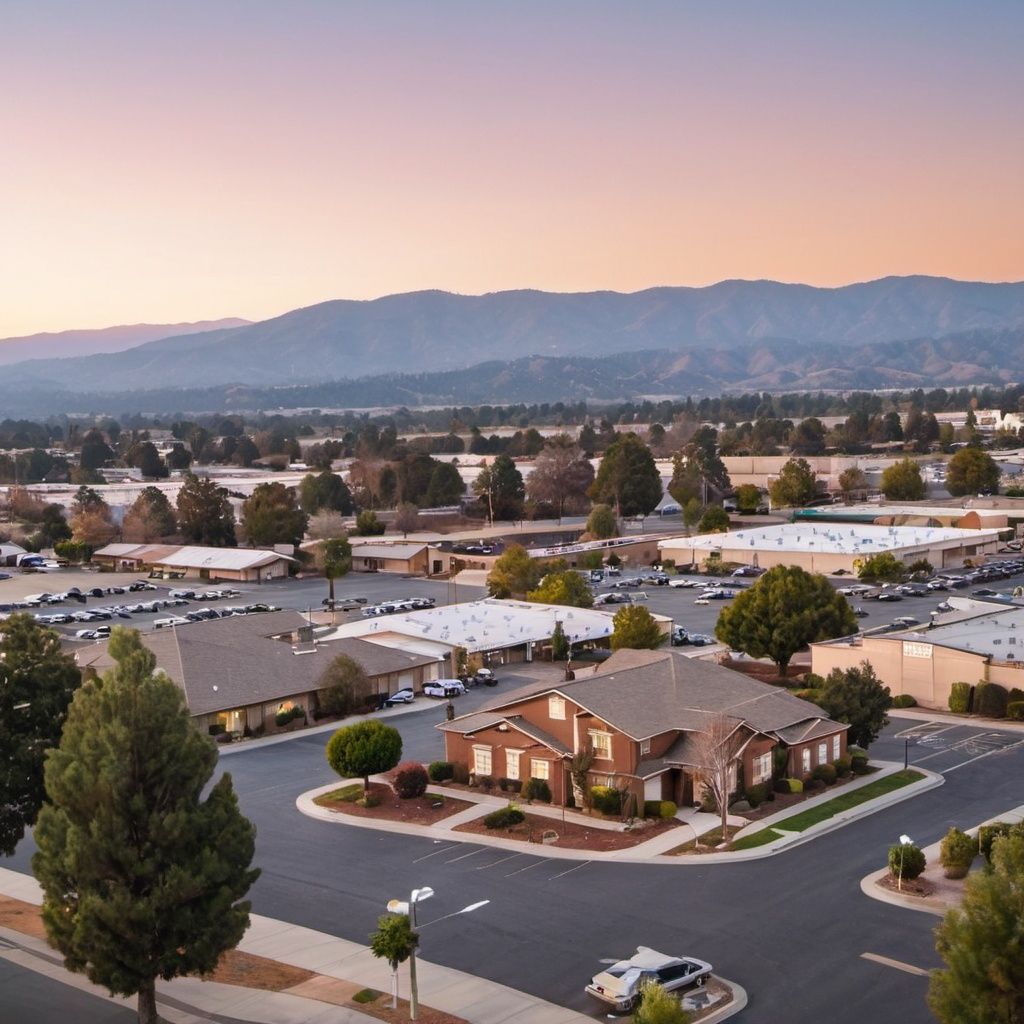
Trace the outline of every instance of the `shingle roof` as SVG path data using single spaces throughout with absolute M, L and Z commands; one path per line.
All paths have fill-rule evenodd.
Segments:
M 363 545 L 357 544 L 352 544 L 352 556 L 360 558 L 393 559 L 407 559 L 412 558 L 424 551 L 428 545 L 421 543 L 407 543 L 405 544 L 367 544 Z
M 290 643 L 272 637 L 294 632 L 307 621 L 298 612 L 285 611 L 198 622 L 142 635 L 143 643 L 155 654 L 157 665 L 182 688 L 193 716 L 278 700 L 315 690 L 325 668 L 338 654 L 349 654 L 372 678 L 435 662 L 433 658 L 392 650 L 357 640 L 346 640 L 307 649 L 310 653 L 295 653 Z M 83 659 L 102 672 L 113 664 L 105 643 L 86 650 Z
M 511 714 L 516 703 L 542 692 L 559 692 L 605 722 L 634 739 L 645 739 L 673 730 L 698 731 L 711 714 L 722 713 L 743 721 L 759 732 L 772 733 L 808 720 L 828 718 L 821 709 L 786 692 L 721 666 L 665 651 L 620 650 L 614 653 L 593 676 L 553 685 L 538 684 L 514 691 L 483 706 L 493 713 L 505 708 Z

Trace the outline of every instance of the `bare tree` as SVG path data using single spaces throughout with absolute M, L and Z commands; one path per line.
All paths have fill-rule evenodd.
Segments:
M 560 520 L 567 510 L 582 510 L 586 505 L 586 493 L 594 478 L 593 467 L 580 448 L 567 435 L 561 434 L 549 439 L 544 449 L 538 454 L 526 483 L 528 495 L 533 501 L 549 503 L 554 507 Z
M 722 834 L 723 843 L 728 840 L 728 802 L 734 786 L 737 757 L 744 743 L 739 721 L 722 714 L 715 714 L 708 719 L 701 731 L 692 735 L 694 761 L 704 784 L 714 798 L 721 814 Z
M 395 530 L 407 537 L 408 533 L 416 531 L 419 527 L 420 523 L 419 509 L 416 504 L 409 502 L 403 502 L 397 507 L 393 522 Z

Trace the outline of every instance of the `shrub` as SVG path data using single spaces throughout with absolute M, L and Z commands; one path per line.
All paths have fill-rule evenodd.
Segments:
M 456 762 L 451 764 L 452 772 L 451 779 L 456 783 L 464 785 L 468 784 L 470 775 L 468 767 L 465 763 Z
M 948 701 L 950 711 L 957 713 L 966 713 L 970 711 L 972 694 L 973 688 L 971 684 L 964 682 L 956 682 L 951 685 L 951 689 Z
M 745 792 L 746 800 L 752 808 L 756 808 L 767 799 L 769 791 L 768 783 L 760 783 L 746 788 Z
M 672 801 L 649 800 L 644 802 L 643 814 L 647 818 L 657 818 L 670 819 L 674 817 L 677 811 L 677 805 Z
M 477 786 L 483 789 L 488 793 L 495 787 L 495 781 L 490 775 L 473 775 L 469 784 Z
M 978 840 L 956 827 L 951 827 L 941 842 L 940 853 L 940 861 L 944 869 L 944 873 L 947 878 L 958 879 L 966 877 L 973 861 L 977 855 L 979 847 Z
M 436 761 L 429 764 L 428 769 L 428 774 L 431 781 L 439 783 L 452 779 L 454 775 L 454 767 L 451 762 L 443 761 Z
M 215 737 L 215 741 L 219 744 L 228 744 L 233 741 L 233 737 L 231 733 L 225 731 L 220 733 Z
M 606 786 L 593 786 L 590 791 L 590 799 L 592 807 L 600 813 L 608 815 L 618 815 L 621 810 L 621 794 L 619 790 Z
M 987 717 L 1000 718 L 1005 717 L 1007 709 L 1008 695 L 1006 688 L 997 683 L 985 682 L 979 684 L 975 691 L 973 707 L 974 712 Z
M 851 759 L 851 766 L 854 774 L 862 775 L 867 773 L 869 766 L 869 762 L 867 753 L 861 750 L 851 751 L 849 755 Z
M 547 780 L 530 778 L 521 784 L 521 793 L 524 799 L 531 801 L 535 800 L 546 803 L 550 803 L 552 799 L 552 794 Z
M 376 793 L 368 793 L 358 800 L 356 801 L 357 805 L 366 808 L 372 808 L 380 805 L 381 799 Z
M 401 799 L 412 799 L 422 796 L 426 791 L 428 783 L 428 777 L 427 772 L 420 763 L 412 762 L 406 762 L 399 765 L 394 775 L 393 788 L 397 796 Z
M 773 781 L 773 788 L 776 793 L 787 794 L 791 792 L 790 785 L 790 780 L 786 778 L 778 778 Z
M 825 789 L 825 782 L 819 778 L 813 777 L 804 782 L 803 787 L 804 791 L 810 793 L 819 791 Z
M 782 781 L 788 782 L 789 792 L 792 793 L 800 793 L 805 789 L 803 781 L 797 778 L 790 778 Z
M 506 807 L 500 808 L 486 815 L 483 820 L 486 828 L 491 829 L 510 828 L 525 821 L 525 814 L 518 808 L 510 804 Z
M 926 866 L 926 858 L 924 852 L 914 844 L 896 844 L 889 848 L 888 865 L 890 874 L 893 879 L 912 880 L 920 876 Z
M 979 850 L 989 865 L 992 861 L 992 853 L 993 845 L 996 840 L 1007 836 L 1016 835 L 1024 836 L 1024 824 L 1013 824 L 1005 822 L 997 822 L 981 826 L 978 833 L 978 844 Z
M 908 694 L 899 694 L 892 698 L 891 706 L 896 709 L 903 708 L 909 708 L 917 706 L 917 702 L 915 698 Z
M 1012 720 L 1019 721 L 1024 721 L 1024 700 L 1010 701 L 1007 706 L 1007 717 Z
M 275 724 L 279 727 L 284 727 L 294 720 L 301 718 L 305 718 L 305 711 L 301 706 L 296 705 L 291 708 L 280 711 L 275 715 Z
M 54 544 L 54 552 L 60 558 L 66 559 L 70 563 L 78 564 L 90 561 L 93 551 L 93 546 L 80 541 L 66 540 Z
M 499 789 L 503 792 L 507 792 L 509 787 L 510 780 L 506 777 L 499 777 L 497 780 L 497 785 Z
M 852 769 L 852 755 L 846 754 L 840 757 L 833 762 L 836 772 L 839 777 L 843 777 L 851 773 Z
M 225 723 L 213 723 L 209 725 L 208 730 L 209 735 L 215 737 L 225 732 L 226 728 Z
M 812 778 L 823 782 L 827 785 L 832 785 L 836 782 L 837 776 L 837 772 L 836 768 L 833 764 L 823 763 L 815 768 L 812 774 Z
M 1024 701 L 1024 689 L 1017 688 L 1013 688 L 1009 691 L 1008 698 L 1008 702 L 1020 702 Z
M 820 696 L 820 691 L 815 688 L 810 689 L 798 689 L 793 691 L 793 695 L 798 698 L 808 701 L 812 703 L 816 703 Z

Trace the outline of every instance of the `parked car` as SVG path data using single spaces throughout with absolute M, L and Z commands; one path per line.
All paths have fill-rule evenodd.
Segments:
M 893 624 L 903 628 L 908 628 L 920 624 L 920 620 L 912 616 L 900 616 L 893 619 Z
M 891 590 L 887 590 L 878 594 L 877 601 L 890 602 L 900 601 L 904 598 L 898 593 Z
M 159 629 L 188 624 L 191 620 L 183 616 L 170 616 L 159 618 L 154 620 L 153 625 L 154 629 Z
M 684 627 L 677 626 L 673 628 L 671 636 L 671 646 L 684 646 L 690 644 L 690 638 L 688 632 Z
M 593 977 L 585 991 L 620 1011 L 628 1012 L 636 1008 L 639 1003 L 643 987 L 650 983 L 657 983 L 669 992 L 692 986 L 702 986 L 711 975 L 712 966 L 705 961 L 689 957 L 673 957 L 639 945 L 635 954 L 628 959 L 618 961 Z
M 765 569 L 757 566 L 742 566 L 733 571 L 732 576 L 737 577 L 758 577 L 766 571 Z
M 448 698 L 465 694 L 466 692 L 466 687 L 460 680 L 454 679 L 438 679 L 424 685 L 423 692 L 425 696 L 441 698 Z
M 497 678 L 492 670 L 486 667 L 482 667 L 475 672 L 475 680 L 478 685 L 482 683 L 487 686 L 495 686 L 498 682 Z
M 677 577 L 669 580 L 669 587 L 686 589 L 695 588 L 702 584 L 699 580 L 690 579 L 682 577 Z
M 389 696 L 384 702 L 384 707 L 389 707 L 401 704 L 411 704 L 416 697 L 412 688 L 407 687 L 399 690 Z
M 621 575 L 621 569 L 617 566 L 606 566 L 606 574 L 610 577 L 617 577 Z
M 667 574 L 655 572 L 646 575 L 641 578 L 642 583 L 658 586 L 667 586 L 670 580 Z
M 705 634 L 701 634 L 690 634 L 689 639 L 691 645 L 698 646 L 713 645 L 718 641 L 713 637 Z
M 867 617 L 869 613 L 861 606 L 855 606 L 852 610 L 854 615 L 858 618 L 862 618 Z

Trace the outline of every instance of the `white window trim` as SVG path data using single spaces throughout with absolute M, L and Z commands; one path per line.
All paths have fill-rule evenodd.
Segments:
M 752 784 L 757 785 L 770 779 L 772 772 L 772 753 L 769 751 L 763 754 L 753 757 Z
M 596 760 L 613 760 L 612 733 L 601 729 L 588 729 L 588 736 L 595 753 Z M 598 737 L 607 741 L 607 754 L 602 753 L 597 741 Z
M 517 780 L 521 778 L 521 759 L 522 751 L 517 749 L 510 748 L 506 748 L 506 770 L 505 774 L 507 778 Z
M 490 775 L 493 771 L 493 750 L 490 745 L 474 744 L 472 749 L 474 755 L 473 762 L 474 766 L 473 768 L 474 774 L 481 775 Z M 478 755 L 486 754 L 490 767 L 486 769 L 481 769 L 478 765 Z
M 645 739 L 640 741 L 639 750 L 641 756 L 649 755 L 651 751 L 651 739 Z
M 549 718 L 553 720 L 564 721 L 566 718 L 566 702 L 564 698 L 558 695 L 551 695 L 548 699 L 548 712 Z M 560 713 L 555 713 L 556 708 L 560 710 Z
M 826 741 L 822 741 L 817 744 L 818 765 L 823 764 L 827 762 L 828 758 L 828 745 Z
M 837 733 L 832 739 L 833 760 L 838 760 L 841 755 L 841 746 L 840 737 Z
M 808 772 L 811 770 L 812 764 L 812 754 L 809 747 L 804 747 L 802 753 L 801 763 L 803 771 Z
M 543 780 L 550 783 L 550 762 L 542 758 L 531 758 L 530 769 L 530 777 Z M 537 774 L 537 765 L 543 766 L 543 770 L 545 774 L 541 775 Z

